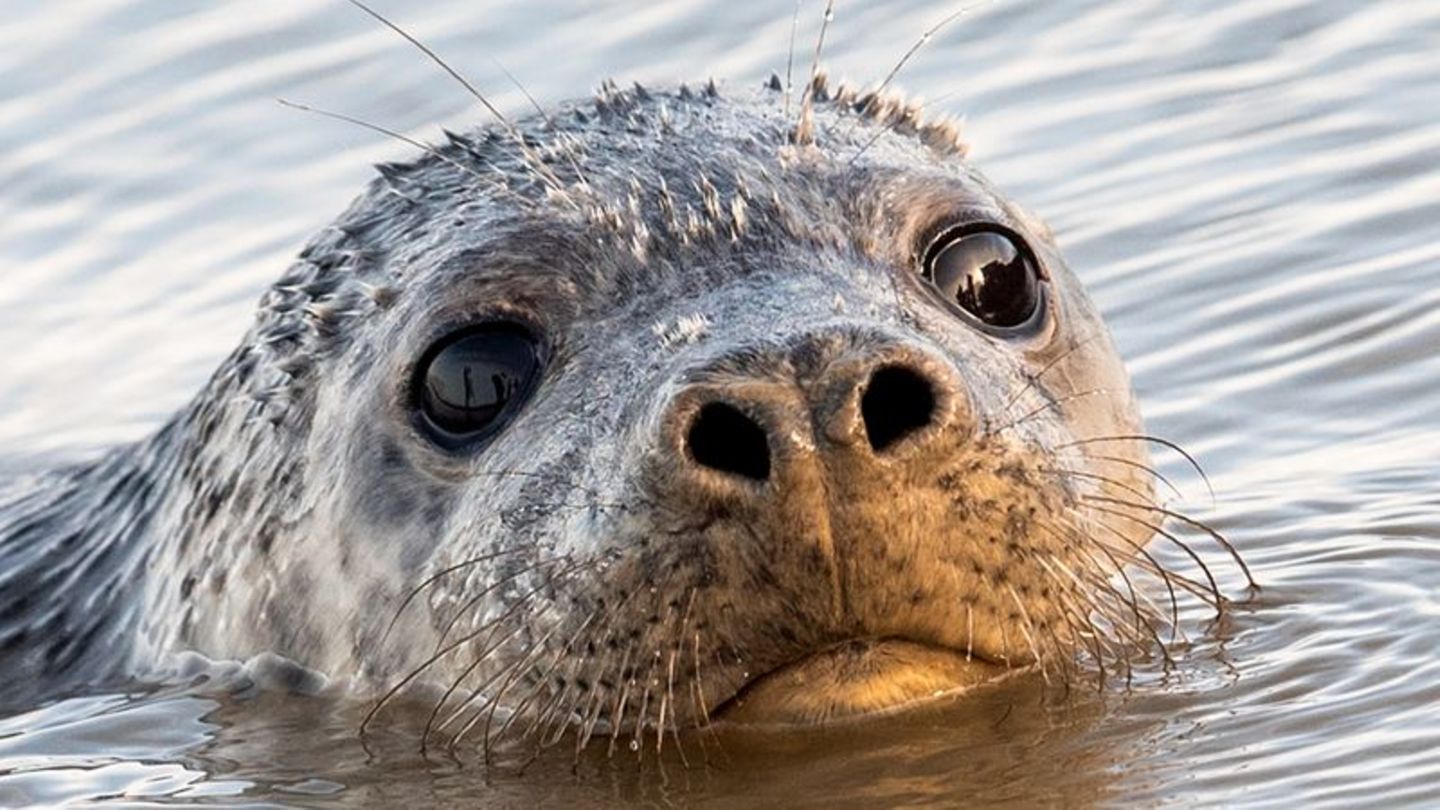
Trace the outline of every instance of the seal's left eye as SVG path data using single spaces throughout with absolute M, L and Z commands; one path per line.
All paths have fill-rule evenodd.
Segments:
M 956 305 L 986 326 L 1002 330 L 1013 330 L 1030 324 L 1040 310 L 1042 298 L 1040 271 L 1027 246 L 1015 236 L 995 226 L 983 225 L 953 232 L 944 236 L 928 251 L 923 268 L 924 277 L 952 304 Z
M 515 324 L 486 324 L 465 330 L 444 338 L 429 350 L 418 367 L 415 388 L 416 405 L 424 429 L 437 444 L 448 449 L 466 449 L 495 434 L 512 418 L 534 390 L 542 366 L 539 345 L 529 331 Z

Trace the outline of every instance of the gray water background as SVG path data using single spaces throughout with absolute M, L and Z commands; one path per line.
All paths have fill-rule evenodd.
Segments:
M 0 721 L 0 803 L 236 803 L 524 806 L 570 803 L 837 806 L 873 804 L 1387 806 L 1440 803 L 1440 190 L 1440 4 L 1431 0 L 1136 0 L 1064 3 L 1003 1 L 980 8 L 935 38 L 900 77 L 900 86 L 968 119 L 976 162 L 1007 191 L 1047 219 L 1112 326 L 1154 433 L 1180 441 L 1205 464 L 1216 498 L 1175 458 L 1161 460 L 1188 496 L 1176 503 L 1231 535 L 1264 588 L 1217 625 L 1187 608 L 1178 672 L 1139 679 L 1131 689 L 1053 699 L 1025 680 L 966 705 L 817 735 L 736 737 L 712 765 L 620 757 L 542 764 L 522 775 L 491 775 L 473 762 L 418 757 L 402 728 L 362 748 L 355 707 L 340 699 L 212 692 L 78 698 Z M 82 458 L 147 434 L 191 395 L 246 328 L 258 293 L 370 177 L 369 164 L 414 152 L 373 133 L 279 107 L 277 95 L 342 110 L 425 139 L 483 120 L 464 93 L 392 34 L 338 1 L 0 0 L 0 468 L 14 472 Z M 499 60 L 544 102 L 584 95 L 606 76 L 659 84 L 717 76 L 728 87 L 750 87 L 785 65 L 791 6 L 778 2 L 376 2 L 518 113 L 527 105 L 491 58 Z M 926 28 L 958 5 L 917 1 L 840 2 L 825 51 L 833 75 L 877 81 Z M 809 0 L 799 29 L 804 70 L 821 10 Z

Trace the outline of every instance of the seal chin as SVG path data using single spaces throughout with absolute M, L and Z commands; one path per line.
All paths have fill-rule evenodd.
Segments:
M 854 639 L 817 652 L 765 674 L 750 683 L 718 710 L 717 717 L 736 724 L 772 726 L 812 726 L 860 716 L 896 713 L 920 703 L 960 693 L 1002 677 L 1013 669 L 959 651 L 900 639 Z

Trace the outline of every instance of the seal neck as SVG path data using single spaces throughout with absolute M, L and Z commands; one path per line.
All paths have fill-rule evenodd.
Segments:
M 0 670 L 8 675 L 0 691 L 0 706 L 22 705 L 84 686 L 116 679 L 133 666 L 135 630 L 140 617 L 140 585 L 150 549 L 150 529 L 162 480 L 170 465 L 156 464 L 154 439 L 119 449 L 94 462 L 20 480 L 0 493 Z

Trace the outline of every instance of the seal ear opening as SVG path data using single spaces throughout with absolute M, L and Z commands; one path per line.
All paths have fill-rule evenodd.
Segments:
M 695 463 L 718 471 L 759 481 L 769 479 L 771 465 L 768 438 L 765 432 L 755 421 L 733 406 L 719 402 L 711 402 L 701 407 L 695 417 L 687 434 L 686 443 L 690 457 Z
M 936 413 L 936 397 L 931 383 L 915 371 L 901 366 L 884 366 L 873 374 L 861 399 L 861 412 L 869 442 L 874 452 L 882 452 L 908 436 L 931 424 Z

